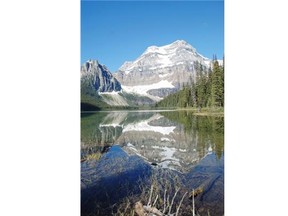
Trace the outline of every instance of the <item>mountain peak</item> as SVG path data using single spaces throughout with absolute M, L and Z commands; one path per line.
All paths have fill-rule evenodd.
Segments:
M 99 64 L 98 60 L 94 60 L 90 59 L 86 61 L 86 64 L 98 65 Z
M 107 69 L 106 65 L 99 63 L 99 61 L 95 59 L 90 59 L 88 60 L 84 63 L 82 67 L 86 66 L 84 67 L 86 67 L 86 71 L 89 71 L 89 68 L 95 68 L 99 67 L 104 69 L 105 70 L 110 72 L 108 68 Z
M 177 40 L 169 44 L 163 46 L 159 46 L 159 47 L 154 45 L 147 48 L 143 54 L 154 53 L 156 53 L 164 55 L 165 55 L 176 52 L 175 51 L 175 49 L 182 49 L 182 48 L 190 50 L 194 53 L 196 52 L 196 49 L 193 47 L 187 42 L 183 40 Z
M 196 49 L 191 45 L 187 42 L 183 40 L 177 40 L 172 43 L 168 45 L 166 45 L 167 47 L 174 48 L 184 48 L 189 49 L 193 52 L 195 53 L 196 51 Z
M 174 45 L 180 45 L 178 46 L 185 45 L 189 45 L 186 41 L 182 40 L 177 40 L 172 43 Z
M 134 61 L 129 62 L 125 62 L 119 69 L 127 74 L 134 70 L 137 71 L 144 71 L 170 67 L 186 63 L 190 64 L 191 62 L 200 61 L 203 65 L 207 63 L 203 61 L 208 61 L 209 59 L 197 53 L 196 49 L 190 45 L 190 44 L 183 40 L 177 40 L 167 45 L 157 47 L 159 46 L 152 45 L 147 48 L 144 53 L 140 56 Z
M 81 67 L 81 80 L 82 86 L 86 86 L 84 87 L 88 89 L 88 91 L 106 92 L 119 91 L 121 90 L 121 84 L 113 76 L 106 66 L 99 63 L 98 60 L 87 60 Z

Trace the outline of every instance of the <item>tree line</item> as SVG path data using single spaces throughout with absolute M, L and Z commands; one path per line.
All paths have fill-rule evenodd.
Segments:
M 162 100 L 156 104 L 156 107 L 194 107 L 200 109 L 204 107 L 224 107 L 224 61 L 222 66 L 220 65 L 215 55 L 212 62 L 212 69 L 211 67 L 207 70 L 201 63 L 197 62 L 194 63 L 195 75 L 194 79 L 190 78 L 189 84 L 183 85 L 182 89 L 176 93 L 169 95 Z

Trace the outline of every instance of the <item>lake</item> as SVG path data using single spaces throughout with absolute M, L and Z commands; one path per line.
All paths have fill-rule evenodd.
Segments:
M 197 215 L 207 215 L 216 216 L 224 215 L 224 118 L 213 116 L 198 116 L 189 111 L 152 111 L 148 111 L 101 111 L 81 114 L 81 215 L 134 215 L 134 204 L 139 201 L 145 205 L 151 200 L 158 210 L 163 211 L 167 207 L 166 213 L 175 213 L 180 204 L 179 215 L 192 215 L 194 199 L 194 210 Z M 194 188 L 194 197 L 192 192 Z

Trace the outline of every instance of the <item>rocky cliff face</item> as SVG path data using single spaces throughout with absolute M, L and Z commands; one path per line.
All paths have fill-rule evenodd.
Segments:
M 105 92 L 121 91 L 121 85 L 118 81 L 104 65 L 99 64 L 99 62 L 95 60 L 90 60 L 81 66 L 81 87 L 89 87 L 98 92 L 98 93 Z
M 125 62 L 114 75 L 121 84 L 123 89 L 127 92 L 131 92 L 147 96 L 156 101 L 160 100 L 165 96 L 176 91 L 184 84 L 189 82 L 194 79 L 196 72 L 194 67 L 196 62 L 200 63 L 206 71 L 210 66 L 211 60 L 208 59 L 197 53 L 196 49 L 186 42 L 182 40 L 178 40 L 170 44 L 162 47 L 152 46 L 148 47 L 144 53 L 134 61 L 130 62 Z

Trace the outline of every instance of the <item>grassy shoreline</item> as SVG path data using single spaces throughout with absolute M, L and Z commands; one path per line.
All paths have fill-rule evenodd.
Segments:
M 179 111 L 192 111 L 193 113 L 193 115 L 202 116 L 215 116 L 224 117 L 224 109 L 223 107 L 211 108 L 203 108 L 199 111 L 197 108 L 189 107 L 187 108 L 177 108 L 174 110 Z

